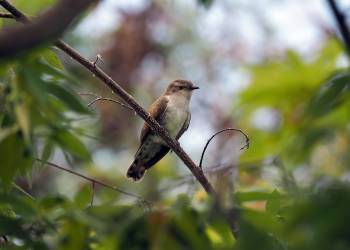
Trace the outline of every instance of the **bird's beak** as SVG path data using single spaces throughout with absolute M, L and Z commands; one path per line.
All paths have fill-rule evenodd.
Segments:
M 189 89 L 194 90 L 199 89 L 199 87 L 197 86 L 193 86 Z

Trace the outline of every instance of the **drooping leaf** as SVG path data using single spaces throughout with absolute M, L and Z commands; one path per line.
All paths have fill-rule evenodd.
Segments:
M 90 159 L 90 154 L 85 145 L 80 141 L 81 140 L 71 133 L 65 130 L 59 130 L 54 136 L 54 138 L 61 147 L 66 151 L 80 158 L 88 160 Z
M 70 91 L 64 87 L 47 81 L 46 86 L 46 90 L 57 98 L 62 102 L 72 111 L 79 112 L 77 113 L 89 114 L 90 110 L 80 101 L 78 96 L 75 95 Z
M 49 65 L 58 69 L 59 70 L 64 70 L 64 67 L 61 61 L 57 55 L 53 50 L 54 49 L 46 49 L 40 53 L 43 58 Z
M 345 97 L 349 95 L 350 87 L 350 73 L 341 73 L 331 78 L 328 82 L 321 86 L 317 94 L 313 99 L 308 110 L 308 114 L 317 117 L 324 115 L 330 112 L 340 105 L 344 101 Z
M 92 199 L 93 192 L 92 187 L 91 185 L 84 185 L 76 194 L 74 198 L 74 201 L 77 206 L 81 208 L 86 208 L 91 203 Z
M 51 156 L 54 151 L 54 146 L 53 142 L 49 139 L 45 144 L 43 148 L 41 156 L 41 160 L 44 162 L 47 162 Z
M 3 138 L 0 142 L 0 157 L 1 161 L 0 168 L 1 170 L 0 175 L 0 179 L 6 189 L 9 189 L 14 178 L 18 173 L 25 173 L 32 162 L 31 154 L 28 150 L 27 146 L 19 132 L 15 133 L 12 133 Z

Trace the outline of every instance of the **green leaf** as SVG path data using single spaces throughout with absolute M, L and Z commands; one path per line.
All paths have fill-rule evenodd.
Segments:
M 54 138 L 61 147 L 68 152 L 80 158 L 88 160 L 91 159 L 90 153 L 89 152 L 83 143 L 75 136 L 69 132 L 65 130 L 59 130 L 54 136 Z
M 41 73 L 39 69 L 28 63 L 24 63 L 20 65 L 19 65 L 17 70 L 16 73 L 18 86 L 22 91 L 29 92 L 31 95 L 33 99 L 42 104 L 45 104 L 47 101 L 47 95 L 43 94 L 44 92 L 45 94 L 45 83 L 41 78 Z
M 20 102 L 22 103 L 16 105 L 15 108 L 15 112 L 19 126 L 21 129 L 24 135 L 24 137 L 27 143 L 29 142 L 30 138 L 30 118 L 28 110 L 24 102 Z
M 34 67 L 35 67 L 41 71 L 42 72 L 62 82 L 63 81 L 70 84 L 75 84 L 75 85 L 79 83 L 79 81 L 69 74 L 63 70 L 60 69 L 48 63 L 45 59 L 41 57 L 40 59 L 36 59 L 35 62 L 32 63 Z
M 240 224 L 240 237 L 238 243 L 238 247 L 234 249 L 247 250 L 251 250 L 255 249 L 264 250 L 287 250 L 287 244 L 276 237 L 275 234 L 270 231 L 262 230 L 248 220 L 241 219 Z
M 315 117 L 322 116 L 330 112 L 339 106 L 344 100 L 347 95 L 349 95 L 350 85 L 350 73 L 340 73 L 331 79 L 325 84 L 321 86 L 317 94 L 312 100 L 308 110 L 308 114 L 315 116 Z
M 23 139 L 21 137 L 20 133 L 12 133 L 7 136 L 0 141 L 0 154 L 1 164 L 0 166 L 1 170 L 0 175 L 0 179 L 7 190 L 11 187 L 12 182 L 17 173 L 24 173 L 32 163 L 31 155 L 26 146 Z
M 41 54 L 43 59 L 51 66 L 56 68 L 60 70 L 64 70 L 64 67 L 61 61 L 57 55 L 53 50 L 54 49 L 47 49 L 41 52 Z
M 281 197 L 280 193 L 276 190 L 274 190 L 271 194 L 271 195 L 267 201 L 266 206 L 266 211 L 271 214 L 276 214 L 278 213 L 280 208 L 281 208 Z
M 85 208 L 90 205 L 92 199 L 93 191 L 91 186 L 89 185 L 85 185 L 80 189 L 82 190 L 78 191 L 74 198 L 74 201 L 76 205 L 80 208 Z
M 243 210 L 243 215 L 245 219 L 246 220 L 253 224 L 258 228 L 259 228 L 264 231 L 271 232 L 277 232 L 281 229 L 281 225 L 275 222 L 274 218 L 268 213 L 247 209 Z
M 46 86 L 47 91 L 53 95 L 61 101 L 69 108 L 73 111 L 80 113 L 87 114 L 91 113 L 90 112 L 90 111 L 80 100 L 76 95 L 72 94 L 72 90 L 70 91 L 64 87 L 55 84 L 47 81 Z
M 43 163 L 43 164 L 48 161 L 54 151 L 54 145 L 52 141 L 48 140 L 45 145 L 42 151 L 41 158 L 41 159 Z

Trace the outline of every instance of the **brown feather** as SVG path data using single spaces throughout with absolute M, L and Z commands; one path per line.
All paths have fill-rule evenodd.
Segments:
M 168 100 L 169 99 L 164 96 L 160 96 L 156 101 L 152 103 L 148 110 L 148 111 L 153 118 L 158 122 L 160 121 L 165 112 L 167 106 Z M 151 130 L 147 123 L 145 122 L 143 127 L 141 131 L 140 142 L 141 140 L 141 146 L 145 140 L 147 136 Z
M 129 177 L 136 181 L 140 180 L 143 176 L 146 170 L 150 168 L 154 165 L 159 161 L 169 152 L 170 148 L 162 143 L 152 131 L 146 122 L 145 122 L 141 131 L 140 140 L 140 146 L 135 155 L 135 159 L 129 168 L 127 172 L 127 177 Z M 160 97 L 153 103 L 151 105 L 148 110 L 151 116 L 162 126 L 166 126 L 165 119 L 163 119 L 167 109 L 169 100 L 168 96 L 179 91 L 191 91 L 195 89 L 192 83 L 188 81 L 182 80 L 176 80 L 171 83 L 168 87 L 164 94 Z M 191 116 L 188 111 L 186 119 L 182 125 L 181 129 L 177 134 L 175 138 L 179 139 L 182 135 L 188 128 L 190 122 Z M 190 95 L 187 97 L 190 98 Z

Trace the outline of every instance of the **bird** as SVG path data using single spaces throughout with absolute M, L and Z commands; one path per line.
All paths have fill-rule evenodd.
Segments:
M 177 140 L 182 136 L 189 126 L 191 118 L 191 114 L 189 110 L 189 105 L 193 90 L 199 89 L 199 86 L 194 86 L 191 81 L 180 79 L 178 79 L 171 82 L 167 87 L 164 93 L 151 104 L 148 110 L 150 114 L 159 124 L 165 128 L 171 137 Z M 133 179 L 135 182 L 141 180 L 147 170 L 157 163 L 159 161 L 168 153 L 170 149 L 163 139 L 154 133 L 146 122 L 145 122 L 141 131 L 140 140 L 140 145 L 135 155 L 134 160 L 128 169 L 126 177 Z

